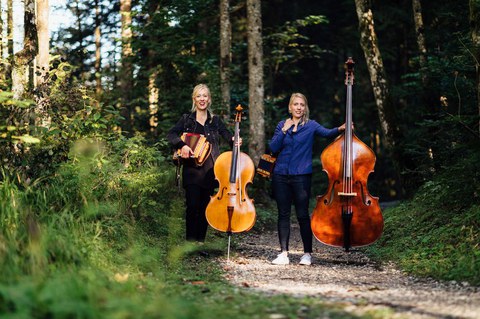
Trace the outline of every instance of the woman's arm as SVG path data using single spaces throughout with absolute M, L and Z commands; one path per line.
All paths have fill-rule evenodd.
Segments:
M 176 149 L 180 149 L 184 146 L 186 145 L 180 138 L 181 133 L 183 133 L 186 117 L 185 115 L 180 118 L 180 119 L 176 124 L 176 125 L 169 130 L 167 134 L 167 138 L 171 145 Z
M 286 134 L 282 130 L 282 129 L 284 125 L 284 121 L 280 121 L 282 122 L 279 122 L 275 130 L 274 136 L 272 138 L 269 144 L 269 147 L 272 152 L 275 153 L 280 151 L 282 147 L 284 138 Z
M 340 133 L 340 131 L 338 127 L 337 127 L 330 129 L 324 127 L 320 124 L 316 122 L 315 123 L 316 125 L 315 130 L 315 134 L 324 137 L 329 137 L 329 138 L 338 136 Z

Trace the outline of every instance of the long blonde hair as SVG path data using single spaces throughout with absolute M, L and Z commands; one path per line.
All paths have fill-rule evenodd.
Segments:
M 198 94 L 200 90 L 204 89 L 207 91 L 209 98 L 209 99 L 207 107 L 207 111 L 211 118 L 213 118 L 213 112 L 212 112 L 210 107 L 212 102 L 211 95 L 209 87 L 205 84 L 199 84 L 195 86 L 192 93 L 192 105 L 191 112 L 195 112 L 196 110 L 195 102 L 195 98 Z
M 295 98 L 300 98 L 304 100 L 305 104 L 305 111 L 303 117 L 302 115 L 301 123 L 299 124 L 303 125 L 306 124 L 309 120 L 309 112 L 308 101 L 306 97 L 306 96 L 301 93 L 296 92 L 291 95 L 288 107 L 289 107 L 289 114 L 291 113 L 290 108 L 291 104 L 292 105 Z

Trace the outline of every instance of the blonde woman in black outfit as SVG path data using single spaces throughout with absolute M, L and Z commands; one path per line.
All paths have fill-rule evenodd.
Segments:
M 208 225 L 205 214 L 205 210 L 217 184 L 213 171 L 214 163 L 220 153 L 219 149 L 220 137 L 232 144 L 233 135 L 225 126 L 220 117 L 213 114 L 210 107 L 212 102 L 210 91 L 207 85 L 203 84 L 199 84 L 193 89 L 192 98 L 192 108 L 190 114 L 184 114 L 176 124 L 168 133 L 167 137 L 169 141 L 175 149 L 181 150 L 181 156 L 183 160 L 182 183 L 185 190 L 186 202 L 186 239 L 190 241 L 204 242 Z M 202 166 L 197 167 L 192 159 L 189 158 L 194 151 L 179 138 L 183 132 L 195 133 L 204 135 L 211 145 L 212 149 L 211 153 Z

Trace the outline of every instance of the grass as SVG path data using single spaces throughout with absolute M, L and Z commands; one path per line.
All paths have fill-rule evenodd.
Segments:
M 141 165 L 139 170 L 126 169 L 111 159 L 109 163 L 67 163 L 58 170 L 56 175 L 31 185 L 18 184 L 6 175 L 0 183 L 0 307 L 0 318 L 86 318 L 167 318 L 208 319 L 217 317 L 244 318 L 314 318 L 326 316 L 330 318 L 359 318 L 343 310 L 341 305 L 327 304 L 320 298 L 297 298 L 285 295 L 270 296 L 231 286 L 223 277 L 224 272 L 212 257 L 198 256 L 198 249 L 209 250 L 210 256 L 225 252 L 225 239 L 215 236 L 207 246 L 198 247 L 184 241 L 183 198 L 173 186 L 173 171 L 160 162 L 161 167 Z M 259 209 L 262 222 L 271 218 L 266 208 Z M 381 318 L 368 314 L 361 318 Z
M 152 149 L 136 145 L 136 153 L 115 150 L 119 155 L 107 154 L 98 161 L 90 159 L 82 161 L 78 158 L 61 166 L 54 176 L 26 185 L 5 176 L 0 184 L 0 318 L 119 318 L 170 318 L 201 319 L 226 317 L 238 319 L 265 318 L 386 318 L 389 312 L 378 310 L 360 315 L 349 313 L 342 304 L 327 303 L 319 297 L 300 298 L 287 295 L 268 295 L 232 286 L 223 278 L 224 272 L 211 256 L 226 252 L 224 236 L 212 237 L 208 244 L 200 247 L 184 241 L 183 218 L 184 211 L 182 194 L 174 187 L 174 169 Z M 426 185 L 415 199 L 385 211 L 385 231 L 381 239 L 367 251 L 377 259 L 394 261 L 406 270 L 419 275 L 479 284 L 479 231 L 480 211 L 478 205 L 462 206 L 464 200 L 452 201 L 442 193 L 442 181 Z M 257 200 L 256 205 L 258 218 L 256 228 L 263 229 L 275 226 L 275 209 L 268 198 L 264 202 Z M 211 257 L 201 257 L 198 250 L 208 250 Z M 123 162 L 126 153 L 131 154 L 127 166 Z M 130 143 L 123 148 L 132 148 Z
M 393 208 L 388 209 L 384 212 L 385 224 L 384 236 L 373 246 L 367 250 L 378 260 L 389 260 L 393 261 L 406 271 L 412 274 L 444 280 L 466 281 L 473 285 L 480 285 L 480 206 L 473 206 L 461 215 L 453 216 L 451 212 L 437 207 L 433 209 L 429 206 L 423 205 L 417 201 L 412 201 Z

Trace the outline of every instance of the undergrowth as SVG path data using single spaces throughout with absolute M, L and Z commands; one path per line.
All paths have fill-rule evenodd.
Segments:
M 141 137 L 110 142 L 100 139 L 82 140 L 74 145 L 67 161 L 58 167 L 53 175 L 29 182 L 5 173 L 0 184 L 0 317 L 5 318 L 170 318 L 201 319 L 227 317 L 240 319 L 277 317 L 292 318 L 353 318 L 360 317 L 342 310 L 341 305 L 327 304 L 319 297 L 298 298 L 286 295 L 263 295 L 229 285 L 223 277 L 224 271 L 212 258 L 227 251 L 225 236 L 211 233 L 205 246 L 184 242 L 183 216 L 184 210 L 183 194 L 175 185 L 174 168 L 155 146 L 148 146 Z M 437 179 L 426 184 L 418 193 L 416 198 L 384 212 L 386 226 L 382 239 L 368 251 L 378 259 L 394 261 L 412 273 L 450 280 L 467 281 L 479 285 L 479 228 L 480 212 L 479 205 L 466 205 L 468 196 L 478 196 L 478 188 L 472 188 L 468 194 L 445 175 L 439 175 Z M 256 201 L 257 221 L 255 228 L 260 231 L 275 225 L 275 208 L 266 191 L 264 198 Z M 377 311 L 363 314 L 361 318 L 381 318 L 390 315 Z M 477 165 L 474 160 L 466 161 L 463 165 Z M 199 254 L 206 251 L 209 257 Z
M 480 285 L 480 165 L 477 157 L 471 156 L 459 160 L 457 164 L 437 174 L 433 180 L 426 183 L 419 190 L 413 199 L 398 206 L 384 211 L 385 225 L 384 233 L 380 240 L 367 250 L 379 260 L 392 260 L 405 270 L 413 274 L 445 280 L 468 282 L 473 285 Z M 476 173 L 465 176 L 466 171 Z
M 226 251 L 224 236 L 213 235 L 207 244 L 200 246 L 184 242 L 183 215 L 184 210 L 182 194 L 175 185 L 173 166 L 153 147 L 147 146 L 140 137 L 110 143 L 96 139 L 83 140 L 75 144 L 69 156 L 69 160 L 58 167 L 53 175 L 27 182 L 5 173 L 0 183 L 0 313 L 1 319 L 16 318 L 172 318 L 201 319 L 226 317 L 235 318 L 262 318 L 281 315 L 287 318 L 357 318 L 336 305 L 325 305 L 320 298 L 297 298 L 289 296 L 266 296 L 230 286 L 223 277 L 223 272 L 212 257 Z M 266 209 L 258 209 L 262 220 L 269 217 Z M 361 318 L 382 318 L 378 313 L 366 314 Z M 199 251 L 208 251 L 209 257 L 200 256 Z

